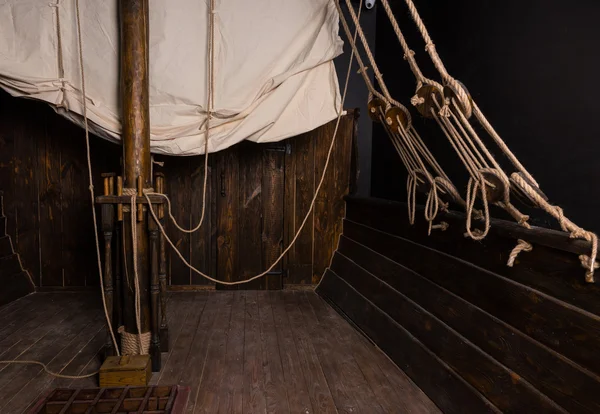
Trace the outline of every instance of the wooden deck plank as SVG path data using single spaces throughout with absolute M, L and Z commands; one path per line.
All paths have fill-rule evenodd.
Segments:
M 69 364 L 78 354 L 81 349 L 85 346 L 93 336 L 104 329 L 100 319 L 101 313 L 97 312 L 95 317 L 82 329 L 80 333 L 49 361 L 48 368 L 53 371 L 62 374 L 64 370 Z M 20 412 L 28 405 L 29 401 L 37 399 L 49 386 L 55 377 L 48 374 L 38 366 L 37 375 L 30 379 L 26 384 L 22 385 L 22 381 L 16 381 L 16 386 L 21 386 L 21 389 L 15 393 L 13 397 L 2 407 L 0 402 L 0 408 L 1 412 L 14 413 Z M 62 342 L 67 342 L 63 340 L 56 340 Z M 70 375 L 65 373 L 63 375 Z
M 390 361 L 384 353 L 367 339 L 351 325 L 345 321 L 334 309 L 322 300 L 316 302 L 316 299 L 310 302 L 319 306 L 319 313 L 331 320 L 339 318 L 339 322 L 335 323 L 332 330 L 339 342 L 352 352 L 355 360 L 369 386 L 385 413 L 397 411 L 416 413 L 440 413 L 439 409 L 407 375 Z M 352 338 L 344 343 L 343 338 Z
M 219 413 L 241 413 L 243 410 L 243 388 L 244 380 L 243 376 L 244 360 L 245 331 L 244 329 L 245 297 L 246 293 L 243 291 L 237 291 L 233 293 L 233 301 L 229 329 L 227 336 L 226 354 L 221 356 L 225 359 L 226 369 L 228 374 L 225 380 L 221 385 L 221 393 L 219 397 Z
M 169 329 L 170 350 L 173 350 L 182 328 L 184 321 L 186 321 L 192 307 L 193 299 L 193 295 L 189 293 L 169 293 L 167 300 L 167 322 Z M 166 367 L 168 367 L 170 358 L 173 352 L 168 353 L 162 357 L 162 364 L 161 371 L 153 374 L 150 383 L 152 385 L 157 385 L 161 379 Z
M 75 306 L 67 307 L 59 320 L 48 324 L 48 329 L 44 331 L 40 330 L 43 336 L 37 340 L 33 346 L 29 347 L 15 357 L 11 357 L 7 359 L 40 361 L 47 364 L 69 344 L 90 322 L 89 315 L 83 312 L 84 308 L 83 301 Z M 4 412 L 2 407 L 9 402 L 11 398 L 43 369 L 37 365 L 11 364 L 3 369 L 0 377 L 0 412 Z
M 0 353 L 6 351 L 7 342 L 14 343 L 13 340 L 20 337 L 22 333 L 30 331 L 44 322 L 44 318 L 41 318 L 38 312 L 39 309 L 43 309 L 48 312 L 53 312 L 54 309 L 59 309 L 61 303 L 52 302 L 52 294 L 45 294 L 27 306 L 26 310 L 19 312 L 7 317 L 4 321 L 0 322 Z M 45 317 L 49 317 L 49 313 L 46 313 Z
M 292 333 L 298 354 L 308 391 L 314 411 L 320 413 L 336 413 L 337 411 L 322 368 L 310 335 L 308 332 L 309 328 L 306 324 L 300 309 L 300 297 L 304 292 L 287 291 L 283 295 L 286 312 L 288 316 Z
M 264 362 L 260 326 L 260 318 L 258 306 L 258 296 L 256 291 L 248 291 L 246 294 L 246 300 L 244 316 L 244 335 L 245 339 L 244 352 L 244 362 L 243 403 L 243 412 L 254 413 L 266 413 L 265 378 L 263 367 Z
M 397 378 L 397 368 L 384 357 L 313 292 L 276 291 L 217 291 L 170 293 L 168 318 L 172 335 L 171 352 L 165 355 L 162 373 L 153 378 L 153 383 L 190 386 L 192 390 L 187 412 L 274 413 L 299 412 L 306 413 L 369 412 L 432 412 L 410 406 L 412 388 L 399 388 L 397 384 L 407 385 Z M 100 303 L 87 293 L 52 293 L 35 296 L 20 316 L 31 317 L 35 313 L 28 332 L 18 330 L 20 340 L 6 351 L 7 356 L 36 359 L 49 364 L 51 369 L 72 376 L 96 371 L 102 362 L 100 353 L 105 340 L 104 321 Z M 9 366 L 0 373 L 0 413 L 21 413 L 50 390 L 59 387 L 98 387 L 97 376 L 78 380 L 55 378 L 43 372 L 39 366 Z M 387 395 L 389 402 L 381 401 L 386 393 L 399 395 Z M 406 404 L 400 404 L 406 393 Z
M 279 346 L 279 351 L 281 358 L 284 375 L 284 379 L 287 390 L 290 412 L 314 412 L 308 390 L 300 364 L 299 357 L 293 335 L 290 326 L 290 322 L 285 307 L 283 296 L 288 292 L 272 292 L 269 296 L 272 308 Z
M 188 413 L 208 413 L 213 414 L 218 412 L 221 389 L 228 380 L 228 372 L 226 372 L 227 365 L 224 356 L 227 351 L 227 335 L 230 327 L 233 298 L 233 292 L 229 291 L 212 292 L 213 295 L 218 295 L 219 299 L 224 301 L 219 304 L 218 313 L 212 329 L 209 334 L 210 336 L 208 346 L 207 355 L 201 382 L 196 390 L 191 394 L 196 396 L 188 403 Z
M 329 311 L 328 305 L 319 297 L 313 294 L 308 294 L 309 302 L 311 306 L 315 311 L 318 316 L 319 322 L 324 326 L 331 337 L 332 342 L 337 344 L 344 352 L 333 353 L 333 357 L 339 359 L 342 366 L 345 372 L 343 379 L 347 386 L 349 392 L 355 396 L 359 412 L 383 413 L 386 412 L 381 406 L 379 398 L 376 397 L 371 388 L 357 362 L 354 346 L 356 339 L 357 331 L 342 331 L 338 328 L 348 323 L 338 315 Z
M 258 307 L 260 323 L 261 340 L 263 359 L 263 369 L 265 381 L 265 394 L 267 413 L 290 413 L 287 391 L 284 382 L 284 372 L 273 314 L 273 310 L 269 298 L 269 292 L 262 291 L 258 293 Z
M 204 292 L 198 292 L 196 293 L 181 293 L 177 295 L 188 296 L 180 300 L 185 301 L 190 301 L 190 309 L 184 321 L 180 332 L 177 338 L 172 345 L 172 350 L 166 364 L 164 366 L 160 377 L 158 381 L 161 384 L 176 384 L 178 383 L 190 351 L 200 317 L 204 309 L 208 293 Z
M 305 293 L 300 295 L 300 306 L 305 322 L 309 327 L 309 331 L 320 362 L 338 412 L 343 413 L 349 413 L 356 412 L 358 404 L 355 397 L 350 391 L 346 385 L 344 379 L 346 373 L 342 361 L 334 357 L 336 350 L 336 346 L 328 341 L 328 334 L 325 327 L 322 326 L 314 310 L 310 303 L 309 298 L 313 293 Z
M 222 302 L 225 297 L 213 292 L 207 292 L 208 296 L 206 304 L 197 328 L 196 334 L 190 348 L 189 356 L 186 362 L 186 367 L 180 377 L 179 385 L 189 386 L 192 391 L 190 398 L 190 406 L 195 403 L 195 399 L 202 379 L 207 356 L 209 334 L 213 328 L 216 316 L 220 311 Z

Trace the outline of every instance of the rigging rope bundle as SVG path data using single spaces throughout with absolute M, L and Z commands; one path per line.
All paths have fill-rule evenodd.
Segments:
M 511 151 L 473 100 L 464 86 L 449 74 L 436 50 L 435 46 L 412 0 L 405 0 L 411 15 L 425 43 L 425 48 L 442 79 L 444 86 L 427 78 L 423 75 L 391 9 L 388 0 L 381 0 L 382 5 L 404 52 L 404 57 L 417 81 L 416 94 L 411 98 L 411 102 L 423 116 L 434 119 L 454 149 L 470 176 L 465 203 L 459 198 L 452 197 L 465 207 L 467 217 L 465 235 L 476 240 L 482 240 L 490 230 L 490 202 L 504 209 L 523 227 L 530 228 L 527 215 L 521 213 L 510 201 L 511 190 L 518 195 L 523 195 L 537 206 L 556 218 L 564 231 L 569 233 L 571 238 L 581 238 L 591 242 L 591 254 L 580 256 L 581 264 L 587 269 L 586 281 L 593 282 L 594 270 L 599 266 L 596 262 L 598 243 L 596 235 L 579 227 L 565 217 L 560 207 L 551 205 L 539 189 L 539 184 Z M 385 129 L 409 174 L 407 185 L 409 220 L 413 224 L 415 211 L 415 193 L 419 179 L 415 173 L 420 170 L 429 181 L 432 177 L 422 164 L 421 155 L 438 175 L 433 182 L 444 179 L 442 174 L 427 157 L 424 150 L 416 151 L 411 139 L 416 132 L 410 123 L 408 134 L 401 121 L 397 119 L 399 127 L 397 132 L 389 129 L 390 122 L 383 122 Z M 385 84 L 364 36 L 350 1 L 345 0 L 370 63 L 383 94 L 376 91 L 365 74 L 365 68 L 354 41 L 348 36 L 370 94 L 371 103 L 380 99 L 386 104 L 385 114 L 380 107 L 376 109 L 382 118 L 388 120 L 387 113 L 391 104 L 395 104 Z M 469 121 L 473 114 L 476 119 L 518 171 L 508 176 L 485 145 Z M 425 213 L 430 230 L 439 205 L 436 188 L 432 186 L 427 199 Z M 472 229 L 472 219 L 484 219 L 484 230 Z M 334 0 L 347 35 L 349 30 L 339 5 L 339 0 Z M 478 196 L 483 203 L 483 214 L 473 207 Z M 410 119 L 410 115 L 406 113 L 406 119 Z
M 412 124 L 408 109 L 393 99 L 390 94 L 385 82 L 371 51 L 359 21 L 350 0 L 346 0 L 346 4 L 376 79 L 383 92 L 383 95 L 376 91 L 365 73 L 366 69 L 358 51 L 355 41 L 351 39 L 349 26 L 339 4 L 339 0 L 335 0 L 340 20 L 361 68 L 360 72 L 370 92 L 370 114 L 372 118 L 380 121 L 399 155 L 401 160 L 409 174 L 407 178 L 407 192 L 409 211 L 409 220 L 412 225 L 415 219 L 416 201 L 416 192 L 420 183 L 428 186 L 425 217 L 429 224 L 429 233 L 434 228 L 433 223 L 440 208 L 445 209 L 447 205 L 439 200 L 439 192 L 446 194 L 459 204 L 465 204 L 453 185 Z M 375 95 L 381 102 L 371 100 Z

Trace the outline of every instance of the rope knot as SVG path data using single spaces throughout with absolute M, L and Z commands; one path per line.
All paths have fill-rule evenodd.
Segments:
M 367 74 L 366 73 L 369 68 L 368 66 L 364 66 L 364 67 L 359 68 L 356 73 L 359 74 L 363 73 Z
M 451 110 L 448 104 L 445 103 L 440 110 L 439 113 L 440 116 L 445 118 L 449 118 L 451 115 Z
M 592 260 L 590 256 L 584 255 L 580 255 L 579 257 L 582 267 L 587 268 L 586 275 L 586 282 L 589 283 L 594 283 L 594 270 L 599 268 L 600 264 L 596 261 L 595 260 L 592 264 Z
M 431 53 L 435 52 L 435 46 L 433 42 L 428 42 L 425 47 L 425 51 Z
M 569 236 L 572 239 L 581 238 L 591 242 L 591 238 L 588 232 L 580 228 L 579 228 L 572 231 Z
M 426 101 L 425 100 L 424 98 L 417 95 L 414 95 L 411 99 L 411 103 L 413 106 L 417 106 L 422 104 Z
M 403 59 L 406 60 L 408 59 L 408 55 L 410 55 L 410 57 L 413 57 L 415 54 L 416 53 L 412 50 L 408 50 L 408 52 L 404 54 Z
M 432 229 L 439 229 L 442 231 L 446 231 L 449 227 L 450 225 L 446 222 L 443 221 L 436 225 L 432 225 L 431 228 Z
M 524 240 L 518 238 L 518 242 L 511 252 L 508 259 L 507 264 L 508 267 L 513 267 L 516 259 L 519 254 L 524 251 L 528 252 L 532 251 L 533 247 L 531 244 Z

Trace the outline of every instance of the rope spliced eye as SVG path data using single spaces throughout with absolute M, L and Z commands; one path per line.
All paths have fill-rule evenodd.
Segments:
M 425 85 L 417 90 L 416 97 L 420 98 L 415 106 L 418 111 L 423 117 L 431 119 L 434 118 L 433 114 L 431 113 L 431 109 L 437 112 L 438 111 L 436 101 L 440 103 L 444 102 L 443 92 L 440 89 L 433 85 Z

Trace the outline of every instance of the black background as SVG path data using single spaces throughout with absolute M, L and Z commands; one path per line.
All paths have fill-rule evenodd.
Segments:
M 598 158 L 600 151 L 600 126 L 598 122 L 600 90 L 600 2 L 592 0 L 559 1 L 555 0 L 466 0 L 454 1 L 416 0 L 416 4 L 451 75 L 464 83 L 479 106 L 515 154 L 536 179 L 552 202 L 563 207 L 567 216 L 585 229 L 600 231 L 600 198 L 596 192 L 596 182 L 600 177 Z M 376 56 L 388 87 L 397 99 L 411 109 L 416 127 L 464 196 L 467 173 L 434 121 L 421 120 L 409 101 L 415 90 L 415 80 L 403 58 L 403 53 L 383 9 L 377 8 Z M 373 131 L 371 196 L 401 200 L 406 200 L 406 173 L 383 130 L 376 125 Z M 424 43 L 410 17 L 404 1 L 394 0 L 390 3 L 425 75 L 435 80 L 441 80 L 424 49 Z M 555 220 L 539 210 L 531 213 L 535 224 L 556 228 Z M 486 135 L 481 134 L 509 173 L 515 171 Z M 493 216 L 501 216 L 502 212 L 495 211 Z

